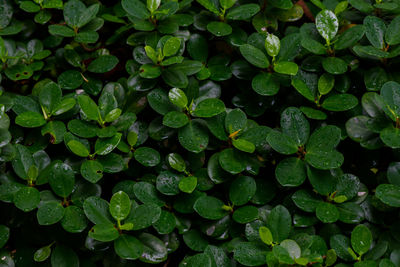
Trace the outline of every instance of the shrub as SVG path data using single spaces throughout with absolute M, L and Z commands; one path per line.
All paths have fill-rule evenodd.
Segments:
M 85 266 L 186 266 L 217 267 L 240 266 L 400 266 L 400 235 L 398 231 L 400 199 L 400 87 L 399 65 L 400 45 L 400 7 L 398 1 L 336 0 L 293 1 L 289 0 L 181 0 L 123 0 L 119 1 L 73 0 L 0 0 L 0 199 L 0 266 L 38 266 L 68 267 Z

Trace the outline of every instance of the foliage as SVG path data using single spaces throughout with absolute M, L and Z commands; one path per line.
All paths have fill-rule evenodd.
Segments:
M 145 0 L 100 1 L 96 0 L 0 0 L 0 266 L 17 267 L 46 266 L 145 266 L 149 265 L 203 267 L 254 266 L 330 266 L 385 267 L 400 266 L 400 233 L 398 229 L 400 201 L 400 30 L 400 2 L 396 0 L 299 0 Z

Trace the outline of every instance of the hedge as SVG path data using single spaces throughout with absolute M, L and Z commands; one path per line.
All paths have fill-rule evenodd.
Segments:
M 228 267 L 233 266 L 313 266 L 400 267 L 400 2 L 396 0 L 298 0 L 132 0 L 110 1 L 88 0 L 0 0 L 0 266 L 16 267 L 49 266 L 55 267 L 130 266 Z

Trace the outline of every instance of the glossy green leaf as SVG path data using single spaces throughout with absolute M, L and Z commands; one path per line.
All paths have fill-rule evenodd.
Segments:
M 88 71 L 95 73 L 104 73 L 110 71 L 117 65 L 119 61 L 118 58 L 112 55 L 104 55 L 97 58 L 89 64 L 88 69 Z
M 52 169 L 50 171 L 48 179 L 49 179 L 49 183 L 54 193 L 61 197 L 67 197 L 72 193 L 75 183 L 75 177 L 74 172 L 70 166 L 68 164 L 60 162 L 55 163 L 57 164 L 52 165 Z
M 46 122 L 42 115 L 41 114 L 34 112 L 28 111 L 18 115 L 15 120 L 15 123 L 23 127 L 30 128 L 34 128 L 39 127 L 45 124 Z
M 129 197 L 125 192 L 121 191 L 120 191 L 112 195 L 110 202 L 110 207 L 109 205 L 110 212 L 114 219 L 117 220 L 123 220 L 129 215 L 131 207 L 131 203 Z
M 353 230 L 351 234 L 351 245 L 355 252 L 361 255 L 366 253 L 369 250 L 372 243 L 372 236 L 371 232 L 366 226 L 362 225 L 357 225 Z
M 232 32 L 232 28 L 229 24 L 222 22 L 215 22 L 215 21 L 207 24 L 207 30 L 213 34 L 214 35 L 219 37 L 222 36 L 226 36 L 231 34 Z
M 229 213 L 227 211 L 223 209 L 224 203 L 220 200 L 214 197 L 210 196 L 203 196 L 199 198 L 198 198 L 195 203 L 193 207 L 194 209 L 201 217 L 212 220 L 217 220 L 222 218 Z
M 137 161 L 143 165 L 147 167 L 152 167 L 158 165 L 160 161 L 160 154 L 155 150 L 151 148 L 147 147 L 141 147 L 137 149 L 136 149 L 134 153 L 134 156 Z
M 210 98 L 202 101 L 198 104 L 196 106 L 194 112 L 193 110 L 193 115 L 197 117 L 204 117 L 206 118 L 215 116 L 225 111 L 225 107 L 224 103 L 220 99 L 214 98 Z
M 240 46 L 240 51 L 243 57 L 249 62 L 253 65 L 260 68 L 268 68 L 269 64 L 269 60 L 263 52 L 257 48 L 249 44 L 245 44 L 245 45 Z
M 119 237 L 119 238 L 115 240 L 114 244 L 114 248 L 117 255 L 123 259 L 134 260 L 138 258 L 142 255 L 143 251 L 143 246 L 141 242 L 133 236 L 124 234 Z
M 318 13 L 315 19 L 315 21 L 316 27 L 321 36 L 326 40 L 328 44 L 336 35 L 338 30 L 339 24 L 339 22 L 335 14 L 331 11 L 326 9 Z

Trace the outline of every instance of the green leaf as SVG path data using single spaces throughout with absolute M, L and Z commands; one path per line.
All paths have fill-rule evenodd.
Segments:
M 229 212 L 223 209 L 224 203 L 220 200 L 214 197 L 210 196 L 203 196 L 199 198 L 198 198 L 195 203 L 193 207 L 196 212 L 202 217 L 211 220 L 218 220 L 222 218 L 228 214 Z
M 187 106 L 188 102 L 187 96 L 186 96 L 185 92 L 178 88 L 173 88 L 169 91 L 168 96 L 169 98 L 172 103 L 180 108 L 184 108 Z
M 228 113 L 225 118 L 225 130 L 230 134 L 234 133 L 238 131 L 242 131 L 245 129 L 247 122 L 247 117 L 245 113 L 240 109 L 237 108 L 230 111 Z
M 99 34 L 97 32 L 93 31 L 83 31 L 81 32 L 80 32 L 75 36 L 74 41 L 85 44 L 92 43 L 96 43 L 99 38 Z
M 148 93 L 147 97 L 149 104 L 151 107 L 153 109 L 158 113 L 162 115 L 166 115 L 169 111 L 171 111 L 175 109 L 174 105 L 171 103 L 167 94 L 164 90 L 163 90 L 159 88 L 153 90 L 149 93 Z
M 197 2 L 208 10 L 214 13 L 214 14 L 219 15 L 220 12 L 219 11 L 214 2 L 210 0 L 196 0 Z
M 39 225 L 51 225 L 56 223 L 62 219 L 64 215 L 64 208 L 59 201 L 47 201 L 49 202 L 45 202 L 39 206 L 37 213 L 37 218 Z
M 365 32 L 364 30 L 364 26 L 362 25 L 356 25 L 348 29 L 343 33 L 339 35 L 337 40 L 334 45 L 335 50 L 341 50 L 354 46 L 363 36 Z
M 75 107 L 76 102 L 74 98 L 72 98 L 68 97 L 70 98 L 65 98 L 61 100 L 61 101 L 54 109 L 52 113 L 54 114 L 52 115 L 60 115 L 70 110 Z
M 118 119 L 120 116 L 122 112 L 122 110 L 118 108 L 116 108 L 107 113 L 107 115 L 105 117 L 104 121 L 107 122 L 112 122 Z
M 341 135 L 341 132 L 339 128 L 335 126 L 331 125 L 326 125 L 328 126 L 323 126 L 313 132 L 307 144 L 307 149 L 308 151 L 317 150 L 324 150 L 328 151 L 334 148 L 339 144 Z
M 113 220 L 109 212 L 109 203 L 106 201 L 96 196 L 91 196 L 87 198 L 86 198 L 83 204 L 83 206 L 84 212 L 86 216 L 92 223 L 96 224 L 105 225 L 110 224 Z
M 61 101 L 62 93 L 60 88 L 56 83 L 52 82 L 48 83 L 39 93 L 39 101 L 41 106 L 46 110 L 48 114 L 51 114 L 55 109 Z
M 144 20 L 149 18 L 150 17 L 150 13 L 142 1 L 138 0 L 122 0 L 121 3 L 124 10 L 130 15 L 139 19 L 143 19 Z
M 143 165 L 147 167 L 153 167 L 159 164 L 160 162 L 160 156 L 159 152 L 149 147 L 141 147 L 137 149 L 136 149 L 134 153 L 134 156 L 137 161 Z
M 232 216 L 233 220 L 238 223 L 243 224 L 249 223 L 256 220 L 259 216 L 259 212 L 257 208 L 253 206 L 243 206 L 234 211 L 233 215 Z
M 205 150 L 208 144 L 209 139 L 208 134 L 203 127 L 198 121 L 194 120 L 192 120 L 187 124 L 183 127 L 179 129 L 178 136 L 179 143 L 187 150 L 194 153 L 199 153 L 204 150 Z
M 218 22 L 214 21 L 207 24 L 207 30 L 213 34 L 214 35 L 220 37 L 230 35 L 232 32 L 232 28 L 229 24 L 222 22 Z
M 234 248 L 234 259 L 240 263 L 246 266 L 258 266 L 265 265 L 266 263 L 266 257 L 267 251 L 265 246 L 259 243 L 255 242 L 239 242 Z
M 152 235 L 147 233 L 141 233 L 137 238 L 141 241 L 143 245 L 144 251 L 140 258 L 140 260 L 146 263 L 151 263 L 155 264 L 160 263 L 166 260 L 167 258 L 167 249 L 163 241 Z
M 277 206 L 273 208 L 268 216 L 267 221 L 267 226 L 270 230 L 272 234 L 274 242 L 281 242 L 288 237 L 290 232 L 292 223 L 291 216 L 289 212 L 285 207 L 281 205 L 277 205 Z
M 160 217 L 161 213 L 161 209 L 156 204 L 152 203 L 144 203 L 146 204 L 136 206 L 136 207 L 132 208 L 130 215 L 126 218 L 125 223 L 132 223 L 133 225 L 133 230 L 139 230 L 144 229 L 150 226 L 157 221 Z
M 386 26 L 383 20 L 375 16 L 367 16 L 364 18 L 363 25 L 364 23 L 365 34 L 368 39 L 373 46 L 380 49 L 384 48 L 385 45 L 384 38 L 386 30 Z
M 400 85 L 396 82 L 392 81 L 388 81 L 390 82 L 387 82 L 382 86 L 380 95 L 384 105 L 381 105 L 381 107 L 384 111 L 392 120 L 396 120 L 396 117 L 398 117 L 400 113 L 400 102 L 398 97 L 400 94 Z M 379 100 L 381 99 L 377 99 L 377 101 Z
M 252 80 L 252 87 L 255 92 L 263 96 L 271 96 L 277 94 L 279 90 L 280 86 L 279 82 L 275 78 L 272 73 L 258 73 Z
M 321 201 L 315 194 L 311 194 L 311 193 L 303 189 L 300 189 L 293 194 L 291 198 L 297 207 L 307 212 L 315 212 L 316 209 L 318 205 Z
M 188 117 L 185 113 L 177 111 L 169 111 L 163 118 L 163 125 L 173 128 L 180 128 L 184 126 L 189 122 L 189 118 Z
M 161 74 L 161 69 L 159 66 L 151 64 L 145 64 L 141 66 L 139 72 L 140 77 L 148 79 L 153 79 L 159 77 Z
M 166 171 L 162 171 L 157 177 L 156 184 L 157 190 L 166 195 L 175 195 L 179 193 L 179 181 L 183 179 L 183 175 L 179 174 L 176 174 L 172 172 Z
M 266 139 L 269 144 L 273 149 L 282 154 L 288 155 L 296 153 L 298 150 L 298 146 L 294 140 L 291 137 L 276 130 L 271 130 L 268 135 Z
M 85 95 L 78 95 L 77 100 L 78 98 L 78 103 L 85 117 L 89 120 L 93 120 L 97 121 L 99 118 L 99 110 L 97 105 L 89 96 Z
M 96 136 L 98 129 L 98 127 L 96 125 L 90 124 L 84 121 L 75 119 L 69 121 L 67 126 L 69 131 L 78 136 L 84 138 L 91 138 Z
M 246 20 L 252 17 L 257 14 L 260 10 L 260 6 L 257 4 L 242 4 L 240 5 L 229 10 L 229 11 L 226 16 L 227 19 L 238 20 Z
M 163 50 L 163 55 L 167 57 L 171 56 L 177 53 L 181 45 L 181 39 L 177 37 L 171 37 L 164 43 Z
M 295 141 L 298 146 L 304 145 L 307 141 L 309 137 L 310 131 L 310 127 L 309 123 L 302 113 L 299 109 L 293 107 L 289 107 L 284 110 L 281 115 L 280 123 L 283 133 Z
M 337 94 L 329 97 L 324 100 L 322 104 L 322 107 L 330 111 L 344 111 L 349 110 L 353 108 L 358 105 L 358 99 L 354 96 L 350 94 Z
M 249 62 L 253 65 L 260 68 L 267 68 L 269 67 L 269 63 L 268 59 L 264 53 L 265 52 L 263 52 L 257 48 L 249 44 L 245 44 L 240 46 L 240 51 L 243 57 Z
M 318 41 L 315 40 L 311 38 L 305 37 L 301 39 L 301 43 L 302 47 L 303 47 L 310 52 L 317 55 L 325 55 L 327 52 L 327 50 L 325 46 Z
M 193 176 L 189 176 L 189 177 L 184 178 L 179 181 L 179 189 L 183 192 L 191 194 L 195 189 L 197 185 L 197 178 Z
M 118 58 L 112 55 L 102 55 L 91 62 L 87 68 L 88 71 L 95 73 L 103 73 L 108 72 L 115 68 L 119 61 Z
M 132 236 L 126 234 L 122 234 L 119 238 L 115 240 L 114 244 L 114 248 L 117 255 L 122 258 L 125 259 L 130 260 L 134 260 L 138 258 L 142 255 L 143 251 L 143 245 L 139 240 Z
M 215 98 L 209 98 L 204 100 L 197 104 L 194 111 L 193 110 L 193 115 L 197 117 L 203 117 L 207 118 L 215 116 L 225 111 L 225 107 L 224 102 L 219 99 Z
M 31 187 L 22 187 L 21 189 L 17 191 L 14 195 L 14 199 L 13 200 L 16 207 L 21 210 L 25 212 L 28 212 L 33 210 L 36 209 L 39 204 L 40 200 L 40 195 L 39 191 L 35 188 Z
M 177 221 L 175 216 L 170 212 L 163 210 L 161 210 L 161 214 L 159 219 L 153 224 L 153 226 L 159 234 L 168 234 L 172 232 L 175 228 L 177 224 Z
M 200 251 L 198 252 L 204 251 L 204 250 L 208 244 L 207 240 L 205 239 L 199 231 L 195 230 L 189 230 L 188 232 L 183 235 L 183 239 L 186 245 L 191 249 L 195 251 Z
M 88 157 L 90 153 L 85 145 L 83 144 L 79 141 L 75 140 L 72 140 L 67 143 L 68 148 L 75 154 L 81 157 Z
M 298 67 L 297 64 L 293 62 L 288 62 L 283 61 L 276 63 L 274 66 L 274 71 L 281 74 L 294 75 L 296 75 L 298 71 Z
M 268 245 L 272 245 L 273 241 L 273 239 L 271 231 L 267 227 L 263 226 L 262 225 L 259 229 L 259 234 L 261 241 Z
M 72 192 L 75 184 L 75 177 L 74 172 L 70 166 L 68 164 L 60 162 L 56 162 L 58 163 L 53 164 L 48 177 L 49 183 L 54 193 L 59 196 L 65 198 L 69 196 Z
M 46 260 L 50 257 L 51 253 L 51 246 L 45 246 L 35 251 L 34 256 L 34 260 L 37 262 L 42 262 Z
M 333 89 L 335 81 L 334 76 L 330 74 L 326 73 L 322 74 L 324 75 L 321 75 L 318 81 L 318 90 L 321 95 L 325 95 L 327 94 Z
M 400 148 L 400 129 L 392 126 L 388 126 L 388 127 L 383 129 L 380 133 L 380 137 L 383 143 L 392 148 Z
M 12 5 L 9 1 L 5 0 L 1 0 L 3 1 L 0 1 L 0 29 L 6 28 L 9 24 L 11 21 L 13 14 L 13 9 Z
M 119 221 L 123 220 L 129 215 L 131 207 L 131 202 L 128 195 L 124 192 L 123 191 L 119 191 L 119 192 L 113 194 L 112 199 L 111 197 L 109 209 L 111 214 L 115 220 Z
M 310 165 L 318 169 L 325 170 L 338 168 L 343 164 L 344 158 L 342 154 L 335 150 L 328 151 L 322 150 L 314 150 L 310 151 L 310 149 L 306 154 L 305 159 Z
M 332 223 L 336 222 L 339 218 L 339 212 L 335 205 L 332 204 L 327 202 L 321 202 L 317 205 L 316 210 L 316 215 L 318 219 L 324 223 Z
M 48 29 L 50 34 L 53 35 L 63 37 L 73 37 L 75 36 L 75 32 L 70 28 L 66 26 L 62 25 L 49 25 Z
M 169 153 L 167 157 L 167 161 L 171 167 L 179 172 L 184 172 L 186 169 L 186 164 L 184 160 L 179 154 L 175 153 Z
M 256 192 L 256 184 L 255 180 L 251 177 L 247 176 L 240 176 L 231 183 L 229 191 L 229 198 L 231 202 L 235 205 L 240 206 L 245 204 L 252 199 Z
M 314 91 L 299 77 L 293 77 L 291 83 L 294 88 L 302 95 L 307 99 L 313 102 L 316 100 L 314 95 Z
M 106 138 L 98 138 L 95 144 L 95 153 L 99 155 L 106 155 L 110 153 L 117 147 L 120 142 L 122 134 L 120 133 L 118 133 L 113 136 L 114 137 Z
M 368 227 L 367 227 L 363 225 L 357 225 L 353 230 L 351 234 L 351 244 L 354 251 L 360 255 L 362 255 L 366 253 L 370 249 L 372 242 L 372 236 L 371 232 Z
M 150 12 L 151 13 L 153 14 L 158 8 L 160 6 L 161 0 L 147 0 L 147 8 Z
M 317 110 L 309 107 L 305 107 L 303 106 L 299 109 L 305 114 L 307 118 L 318 120 L 324 120 L 328 117 L 327 116 L 323 111 Z
M 156 187 L 152 184 L 145 182 L 139 182 L 135 184 L 133 188 L 135 196 L 142 202 L 145 203 L 153 203 L 157 205 L 158 206 L 164 206 L 165 203 L 160 198 L 157 193 Z
M 118 231 L 113 224 L 96 224 L 89 230 L 88 235 L 91 238 L 98 241 L 105 242 L 109 242 L 115 240 L 119 237 L 119 233 Z
M 301 254 L 301 250 L 300 246 L 296 243 L 296 241 L 289 239 L 285 239 L 287 240 L 282 241 L 280 245 L 280 246 L 284 248 L 288 251 L 289 255 L 293 260 L 298 259 L 300 258 Z
M 226 171 L 232 174 L 236 174 L 240 173 L 246 169 L 246 163 L 244 159 L 242 154 L 238 151 L 233 149 L 234 148 L 227 148 L 229 149 L 224 149 L 219 155 L 219 162 L 221 167 Z
M 280 39 L 276 36 L 273 34 L 268 34 L 265 41 L 265 47 L 269 56 L 274 57 L 278 55 L 280 50 Z
M 68 232 L 73 233 L 80 233 L 86 229 L 88 222 L 84 212 L 82 209 L 76 206 L 72 205 L 70 205 L 63 210 L 65 210 L 64 215 L 64 216 L 61 221 L 61 224 L 64 229 Z
M 318 13 L 315 19 L 316 28 L 320 34 L 327 42 L 329 44 L 332 39 L 336 36 L 338 30 L 339 24 L 339 22 L 335 14 L 331 11 L 327 9 L 325 9 Z
M 322 60 L 322 65 L 324 69 L 325 70 L 329 73 L 331 74 L 335 74 L 336 75 L 345 73 L 347 70 L 348 66 L 346 62 L 340 58 L 334 57 L 327 57 Z
M 300 158 L 291 157 L 290 158 L 286 158 L 279 162 L 275 170 L 275 175 L 278 182 L 283 186 L 292 187 L 296 187 L 301 185 L 305 181 L 306 177 L 306 170 L 304 162 Z
M 34 160 L 31 153 L 26 146 L 20 145 L 21 144 L 16 144 L 15 149 L 15 157 L 13 158 L 12 165 L 15 172 L 20 178 L 28 180 L 28 173 L 31 167 L 31 166 L 35 166 L 34 164 Z
M 390 206 L 395 207 L 400 207 L 400 186 L 392 184 L 380 184 L 376 189 L 376 197 L 384 203 Z
M 94 4 L 87 8 L 86 7 L 81 1 L 77 0 L 69 0 L 64 6 L 63 11 L 64 15 L 64 19 L 69 26 L 79 28 L 85 25 L 96 16 L 96 15 L 99 10 L 99 4 Z
M 50 143 L 54 144 L 58 144 L 62 142 L 65 134 L 66 132 L 66 128 L 63 122 L 59 121 L 49 121 L 43 128 L 42 126 L 41 132 L 42 136 L 49 134 L 50 136 Z
M 244 139 L 233 139 L 232 141 L 232 145 L 239 150 L 245 152 L 249 153 L 253 153 L 255 150 L 255 145 L 252 143 Z
M 42 115 L 38 113 L 30 111 L 28 111 L 18 115 L 15 120 L 15 123 L 23 127 L 30 128 L 34 128 L 39 127 L 45 124 L 46 124 L 46 122 Z
M 220 0 L 219 2 L 222 8 L 227 9 L 231 8 L 236 2 L 236 0 Z
M 391 21 L 387 28 L 385 35 L 385 39 L 388 45 L 395 45 L 400 44 L 400 34 L 397 29 L 400 27 L 400 17 L 398 16 Z

